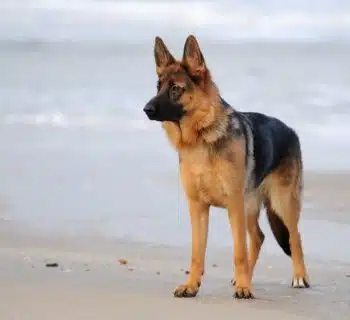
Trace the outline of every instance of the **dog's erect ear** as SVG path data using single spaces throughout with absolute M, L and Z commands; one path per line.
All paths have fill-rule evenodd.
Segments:
M 158 75 L 159 76 L 160 76 L 166 67 L 171 64 L 175 62 L 175 59 L 169 51 L 161 38 L 157 36 L 155 39 L 154 49 L 154 53 L 156 65 L 156 71 Z
M 184 47 L 183 58 L 183 63 L 186 65 L 191 76 L 195 77 L 202 78 L 202 77 L 206 70 L 206 66 L 204 58 L 197 41 L 194 35 L 189 35 L 186 40 Z

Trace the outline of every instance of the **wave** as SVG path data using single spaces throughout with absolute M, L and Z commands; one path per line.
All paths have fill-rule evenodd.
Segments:
M 32 126 L 42 128 L 48 127 L 65 129 L 66 128 L 105 129 L 109 129 L 121 131 L 147 131 L 152 132 L 161 130 L 159 123 L 149 121 L 148 119 L 135 118 L 118 116 L 96 115 L 71 115 L 60 112 L 54 112 L 50 113 L 14 113 L 5 115 L 0 118 L 1 125 L 19 125 Z M 330 114 L 327 118 L 317 122 L 305 119 L 301 123 L 300 118 L 289 117 L 287 120 L 282 115 L 280 118 L 288 122 L 294 126 L 304 139 L 312 141 L 316 138 L 321 139 L 323 143 L 342 144 L 345 142 L 348 146 L 350 139 L 350 130 L 348 124 L 349 120 L 349 116 L 344 114 Z
M 24 125 L 40 127 L 72 128 L 110 128 L 124 131 L 127 130 L 151 131 L 160 129 L 156 124 L 145 119 L 133 119 L 114 116 L 92 115 L 66 115 L 60 112 L 54 112 L 52 113 L 39 113 L 17 114 L 7 114 L 1 118 L 2 125 Z
M 0 5 L 0 20 L 5 28 L 0 28 L 10 33 L 0 32 L 0 36 L 8 38 L 19 37 L 28 35 L 32 37 L 87 39 L 98 38 L 118 38 L 126 40 L 148 38 L 158 32 L 167 33 L 174 36 L 196 31 L 202 38 L 219 39 L 235 39 L 260 38 L 264 39 L 295 38 L 300 39 L 333 37 L 350 39 L 350 5 L 345 1 L 334 4 L 330 1 L 309 1 L 307 7 L 303 1 L 287 1 L 283 5 L 279 5 L 274 1 L 267 1 L 264 6 L 254 2 L 249 4 L 244 1 L 183 1 L 105 1 L 79 0 L 30 0 L 23 7 L 23 2 L 13 1 Z M 22 23 L 24 17 L 31 22 L 29 28 Z

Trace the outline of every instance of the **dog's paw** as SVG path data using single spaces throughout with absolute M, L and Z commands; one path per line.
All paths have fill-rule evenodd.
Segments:
M 199 290 L 200 285 L 199 283 L 196 285 L 189 285 L 187 284 L 183 285 L 177 286 L 173 293 L 174 295 L 174 297 L 181 298 L 191 298 L 196 296 Z
M 239 299 L 254 299 L 254 296 L 249 288 L 245 287 L 236 287 L 234 295 L 234 298 Z
M 291 287 L 294 288 L 309 288 L 310 286 L 309 282 L 308 281 L 305 277 L 299 277 L 295 276 L 292 281 Z

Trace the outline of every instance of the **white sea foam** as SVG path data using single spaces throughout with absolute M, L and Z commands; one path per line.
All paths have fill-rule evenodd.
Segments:
M 156 131 L 158 126 L 146 119 L 135 119 L 125 118 L 118 116 L 88 115 L 72 115 L 64 114 L 61 112 L 53 112 L 51 113 L 36 113 L 8 114 L 0 118 L 0 123 L 7 125 L 13 125 L 34 126 L 44 128 L 44 127 L 69 128 L 109 128 L 121 131 L 128 131 L 132 130 L 143 131 Z
M 0 123 L 9 126 L 31 126 L 43 128 L 48 127 L 65 129 L 66 128 L 105 129 L 111 129 L 119 131 L 141 131 L 158 132 L 162 129 L 159 123 L 150 121 L 146 118 L 134 118 L 118 116 L 94 115 L 69 115 L 58 111 L 50 113 L 46 112 L 38 113 L 18 113 L 8 114 L 0 117 Z M 349 119 L 348 115 L 335 115 L 330 114 L 325 121 L 317 123 L 305 120 L 302 122 L 297 119 L 285 120 L 296 129 L 306 143 L 313 144 L 318 141 L 329 147 L 349 146 L 350 136 L 349 124 Z

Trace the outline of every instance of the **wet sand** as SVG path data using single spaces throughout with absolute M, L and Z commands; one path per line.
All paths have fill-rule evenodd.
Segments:
M 323 219 L 340 223 L 350 224 L 350 173 L 346 171 L 331 171 L 327 172 L 306 172 L 304 182 L 304 203 L 312 203 L 313 207 L 311 208 L 305 207 L 302 213 L 303 217 L 319 219 Z M 350 240 L 350 233 L 349 235 L 349 242 Z

